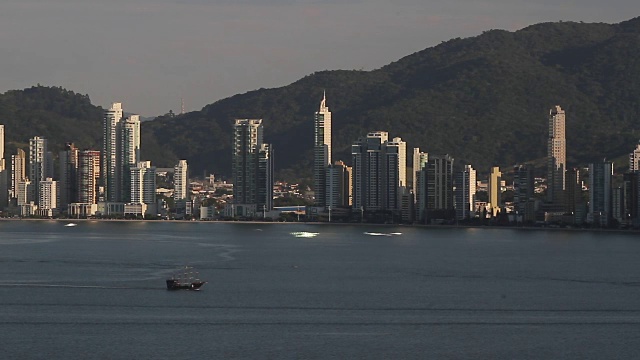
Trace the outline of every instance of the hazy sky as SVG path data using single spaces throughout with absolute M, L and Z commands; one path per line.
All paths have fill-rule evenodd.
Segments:
M 618 22 L 640 15 L 640 6 L 636 0 L 271 0 L 0 0 L 0 92 L 28 87 L 37 84 L 60 86 L 90 96 L 94 104 L 104 106 L 120 100 L 127 111 L 149 116 L 180 110 L 180 98 L 184 97 L 187 111 L 196 110 L 219 99 L 259 88 L 284 86 L 315 71 L 330 69 L 374 69 L 407 55 L 455 37 L 473 36 L 489 29 L 515 30 L 537 22 L 568 20 L 594 22 Z

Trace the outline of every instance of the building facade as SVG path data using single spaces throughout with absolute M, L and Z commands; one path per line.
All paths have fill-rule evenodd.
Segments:
M 455 191 L 454 195 L 455 199 L 456 219 L 460 220 L 469 219 L 475 217 L 476 187 L 476 180 L 477 182 L 476 170 L 470 165 L 466 165 L 462 171 L 457 172 L 455 179 Z
M 270 211 L 273 207 L 273 150 L 271 146 L 263 142 L 263 130 L 262 119 L 236 119 L 234 125 L 232 166 L 233 182 L 234 209 L 255 209 L 250 211 L 254 217 L 257 210 Z
M 324 94 L 319 109 L 314 115 L 314 183 L 315 205 L 319 207 L 326 207 L 326 174 L 327 168 L 331 163 L 331 128 L 332 123 L 331 114 L 326 103 L 326 97 Z
M 29 140 L 29 178 L 33 186 L 35 202 L 39 199 L 39 182 L 46 180 L 50 165 L 49 164 L 50 157 L 47 150 L 48 146 L 47 139 L 37 136 Z
M 547 163 L 547 201 L 552 204 L 558 207 L 564 206 L 563 198 L 565 187 L 566 153 L 565 115 L 565 111 L 560 106 L 556 106 L 549 111 L 548 126 Z
M 79 152 L 78 159 L 78 179 L 77 177 L 78 195 L 77 202 L 85 204 L 97 204 L 99 199 L 99 183 L 101 171 L 100 163 L 101 159 L 101 155 L 100 151 L 92 150 L 84 150 Z
M 189 198 L 188 191 L 189 180 L 188 175 L 188 165 L 186 160 L 180 160 L 174 167 L 174 190 L 173 197 L 175 201 L 187 199 Z
M 78 156 L 79 150 L 75 147 L 73 143 L 66 143 L 64 150 L 59 153 L 59 173 L 60 175 L 58 183 L 59 197 L 59 206 L 61 211 L 66 211 L 68 205 L 71 203 L 77 202 L 78 194 L 78 188 L 77 184 L 78 178 Z
M 122 103 L 112 103 L 110 108 L 105 110 L 103 115 L 103 138 L 102 161 L 102 174 L 101 178 L 104 188 L 104 200 L 110 202 L 115 202 L 120 201 L 120 198 L 121 170 L 118 165 L 118 151 L 119 143 L 118 132 L 119 124 L 123 117 Z

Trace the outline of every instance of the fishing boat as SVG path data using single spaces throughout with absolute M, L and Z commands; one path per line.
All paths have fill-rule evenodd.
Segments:
M 171 278 L 166 280 L 167 290 L 190 290 L 199 291 L 202 286 L 208 282 L 203 281 L 198 278 L 198 272 L 194 272 L 192 267 L 186 266 L 174 274 Z

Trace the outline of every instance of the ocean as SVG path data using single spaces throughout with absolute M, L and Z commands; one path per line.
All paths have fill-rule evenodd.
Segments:
M 548 231 L 484 228 L 431 228 L 400 226 L 174 222 L 80 221 L 73 228 L 60 221 L 21 221 L 0 221 L 0 329 L 3 359 L 474 359 L 637 359 L 640 342 L 640 237 L 633 233 L 566 231 Z M 200 291 L 166 291 L 165 280 L 184 265 L 192 266 L 207 283 Z

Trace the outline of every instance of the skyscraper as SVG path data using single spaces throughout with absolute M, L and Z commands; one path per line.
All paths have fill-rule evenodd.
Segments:
M 412 177 L 412 188 L 415 195 L 419 186 L 418 181 L 419 177 L 418 175 L 421 169 L 426 166 L 426 164 L 428 161 L 428 153 L 421 152 L 419 148 L 413 148 L 413 154 L 412 165 L 413 163 L 412 172 L 413 172 Z
M 181 200 L 188 199 L 188 181 L 189 183 L 188 174 L 188 165 L 186 160 L 180 160 L 174 167 L 174 192 L 173 197 L 175 201 Z
M 262 119 L 236 119 L 234 126 L 233 155 L 232 164 L 234 204 L 246 206 L 235 206 L 234 215 L 238 214 L 236 210 L 245 215 L 261 210 L 271 210 L 273 205 L 273 148 L 268 144 L 263 143 L 263 130 Z
M 29 178 L 33 186 L 34 192 L 34 199 L 36 202 L 39 198 L 39 182 L 46 180 L 49 167 L 49 158 L 47 148 L 47 139 L 37 136 L 29 140 Z
M 121 180 L 119 180 L 121 175 L 121 170 L 118 165 L 118 145 L 119 141 L 118 136 L 118 126 L 123 116 L 122 103 L 112 103 L 111 108 L 104 110 L 103 127 L 102 175 L 101 179 L 104 185 L 105 197 L 104 201 L 115 202 L 119 201 L 121 196 L 120 191 Z
M 11 181 L 10 185 L 11 201 L 12 205 L 17 205 L 18 191 L 18 186 L 19 182 L 26 179 L 26 155 L 24 150 L 18 148 L 15 155 L 12 155 L 11 162 Z
M 130 169 L 137 166 L 141 162 L 140 157 L 140 124 L 139 115 L 131 115 L 123 120 L 116 126 L 118 138 L 118 166 L 121 175 L 117 179 L 121 192 L 120 201 L 127 202 L 132 202 L 131 197 L 131 188 Z
M 611 202 L 612 198 L 612 193 L 613 163 L 606 160 L 602 162 L 589 164 L 589 212 L 588 217 L 589 221 L 603 226 L 607 226 L 611 217 L 612 206 Z
M 548 125 L 549 133 L 547 152 L 547 200 L 554 205 L 559 206 L 564 206 L 563 198 L 565 186 L 566 152 L 565 125 L 565 111 L 559 106 L 555 106 L 549 113 Z
M 383 191 L 384 176 L 383 169 L 384 163 L 383 144 L 388 141 L 388 132 L 382 131 L 375 131 L 367 134 L 366 138 L 360 138 L 357 142 L 352 145 L 353 185 L 352 198 L 353 196 L 353 207 L 357 209 L 362 208 L 367 211 L 384 210 Z
M 5 130 L 4 125 L 0 125 L 0 210 L 4 209 L 8 205 L 9 187 L 9 175 L 7 170 L 4 156 L 5 146 Z
M 99 195 L 98 191 L 99 187 L 99 180 L 101 172 L 100 162 L 101 152 L 94 150 L 85 150 L 79 152 L 78 161 L 78 178 L 77 182 L 78 186 L 78 203 L 91 204 L 97 204 Z
M 454 159 L 450 156 L 446 154 L 444 155 L 430 155 L 427 165 L 421 170 L 419 182 L 421 187 L 418 192 L 419 202 L 420 208 L 418 209 L 419 219 L 429 223 L 434 219 L 438 218 L 443 219 L 447 218 L 451 212 L 455 216 L 453 193 L 453 165 Z
M 406 166 L 407 162 L 406 149 L 406 143 L 400 137 L 396 137 L 389 141 L 383 143 L 382 149 L 384 154 L 383 175 L 383 190 L 384 208 L 387 210 L 399 211 L 401 207 L 401 197 L 407 190 L 407 179 Z
M 326 95 L 323 94 L 323 98 L 320 104 L 319 111 L 315 112 L 314 119 L 314 182 L 315 202 L 316 206 L 322 207 L 326 206 L 325 189 L 326 191 L 326 170 L 327 166 L 331 165 L 331 113 L 326 105 Z
M 463 220 L 475 217 L 476 184 L 476 170 L 470 165 L 465 165 L 464 169 L 456 174 L 455 183 L 455 190 L 454 194 L 455 202 L 456 216 L 458 220 Z
M 326 200 L 325 202 L 328 207 L 332 207 L 333 209 L 341 207 L 351 207 L 351 187 L 352 183 L 351 168 L 347 166 L 341 161 L 336 161 L 334 164 L 327 167 L 326 178 Z
M 522 165 L 514 167 L 514 181 L 513 185 L 514 189 L 514 209 L 517 214 L 521 215 L 524 222 L 531 222 L 535 221 L 534 177 L 532 169 L 530 166 Z
M 58 186 L 60 201 L 58 205 L 62 211 L 66 211 L 68 204 L 73 203 L 77 201 L 77 193 L 78 189 L 77 185 L 78 177 L 78 150 L 73 143 L 65 143 L 65 149 L 59 153 L 59 162 L 60 176 Z
M 489 209 L 491 213 L 491 216 L 496 216 L 500 210 L 501 206 L 501 188 L 502 174 L 500 171 L 499 167 L 492 167 L 490 173 L 488 187 L 488 191 Z

